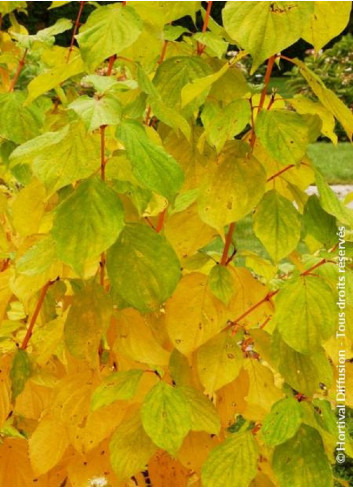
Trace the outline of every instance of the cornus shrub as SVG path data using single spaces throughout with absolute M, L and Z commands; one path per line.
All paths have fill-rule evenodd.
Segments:
M 353 129 L 353 114 L 301 60 L 291 59 L 313 94 L 285 99 L 267 91 L 274 64 L 281 64 L 281 52 L 302 37 L 318 51 L 343 30 L 349 19 L 352 2 L 226 2 L 221 26 L 212 17 L 212 2 L 127 2 L 104 5 L 76 1 L 77 19 L 62 19 L 31 36 L 19 23 L 16 9 L 26 9 L 25 2 L 0 2 L 3 24 L 0 63 L 1 209 L 0 338 L 0 485 L 7 486 L 345 486 L 346 471 L 336 464 L 337 421 L 342 419 L 344 407 L 336 411 L 336 386 L 346 371 L 347 393 L 341 404 L 353 405 L 350 375 L 353 363 L 339 361 L 339 350 L 351 357 L 352 289 L 349 240 L 353 214 L 336 196 L 306 155 L 307 146 L 322 135 L 336 143 L 335 125 L 338 120 L 351 140 Z M 248 85 L 237 63 L 247 55 L 251 60 L 253 73 L 264 63 L 266 72 L 262 86 Z M 337 284 L 346 285 L 346 307 L 339 317 Z M 71 46 L 59 46 L 54 37 L 72 28 Z M 304 190 L 315 181 L 320 195 L 308 197 Z M 345 457 L 353 457 L 351 438 L 347 429 Z M 60 8 L 67 2 L 54 2 L 50 8 Z M 90 12 L 86 22 L 82 21 L 86 9 Z

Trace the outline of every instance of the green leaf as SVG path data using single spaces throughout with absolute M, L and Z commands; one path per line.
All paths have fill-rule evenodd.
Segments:
M 324 450 L 323 442 L 318 432 L 310 426 L 302 425 L 296 436 L 283 444 L 275 448 L 273 459 L 273 468 L 281 486 L 284 487 L 331 487 L 333 484 L 331 467 Z
M 117 238 L 124 225 L 124 218 L 122 205 L 116 193 L 97 177 L 92 177 L 89 179 L 81 182 L 77 188 L 56 209 L 53 224 L 52 235 L 56 245 L 58 257 L 64 262 L 71 265 L 78 273 L 82 273 L 85 262 L 96 257 L 112 245 Z
M 288 399 L 281 400 L 274 404 L 269 415 L 266 416 L 261 429 L 261 433 L 267 445 L 273 446 L 280 445 L 294 436 L 297 432 L 301 424 L 303 415 L 302 414 L 301 407 L 298 401 L 293 398 L 286 398 Z
M 178 259 L 174 251 L 164 237 L 160 235 L 147 226 L 139 223 L 127 224 L 116 242 L 108 252 L 107 259 L 107 269 L 114 290 L 129 304 L 142 311 L 156 310 L 173 292 L 180 278 L 180 267 Z
M 39 109 L 34 106 L 28 107 L 24 107 L 25 95 L 23 92 L 15 91 L 13 92 L 0 94 L 0 137 L 12 141 L 17 144 L 21 144 L 39 134 L 42 121 L 42 116 Z
M 251 113 L 250 105 L 247 100 L 239 99 L 221 108 L 217 108 L 215 114 L 211 114 L 211 117 L 207 117 L 203 110 L 202 119 L 205 129 L 205 137 L 210 144 L 216 148 L 217 153 L 219 153 L 226 142 L 244 130 L 246 126 L 250 121 Z
M 80 55 L 74 53 L 68 62 L 65 60 L 46 71 L 42 72 L 28 83 L 28 96 L 26 100 L 26 104 L 29 104 L 40 96 L 61 85 L 65 81 L 83 72 L 84 70 L 84 64 Z
M 166 24 L 172 23 L 172 21 L 188 16 L 194 17 L 196 12 L 201 8 L 201 2 L 197 1 L 177 2 L 171 2 L 167 4 L 163 1 L 150 1 L 149 3 L 132 0 L 129 5 L 131 5 L 134 9 L 144 21 L 150 23 L 157 28 L 161 30 L 164 26 Z
M 293 61 L 299 68 L 300 72 L 307 82 L 313 92 L 318 98 L 323 106 L 341 123 L 349 139 L 352 140 L 353 128 L 353 115 L 349 108 L 338 98 L 334 92 L 327 88 L 317 75 L 312 71 L 300 60 L 294 59 Z
M 74 357 L 87 360 L 92 365 L 96 367 L 99 361 L 98 354 L 99 345 L 102 337 L 108 326 L 111 315 L 110 303 L 101 287 L 93 284 L 88 284 L 83 289 L 78 291 L 73 297 L 73 301 L 66 320 L 64 328 L 64 336 L 66 345 L 69 351 Z
M 261 143 L 274 159 L 281 163 L 286 165 L 299 163 L 305 155 L 306 150 L 309 140 L 308 127 L 304 119 L 301 115 L 285 110 L 274 110 L 268 111 L 264 110 L 257 116 L 255 128 L 256 134 Z
M 110 125 L 116 125 L 120 122 L 122 109 L 120 102 L 112 96 L 107 95 L 99 98 L 84 96 L 80 97 L 70 104 L 68 107 L 75 111 L 85 124 L 88 131 L 93 131 L 101 126 Z
M 105 6 L 100 6 L 94 10 L 88 19 L 85 25 L 80 29 L 80 33 L 76 37 L 80 47 L 80 51 L 83 59 L 88 66 L 90 70 L 94 70 L 99 64 L 107 58 L 120 52 L 131 45 L 140 35 L 142 28 L 142 24 L 141 20 L 132 7 L 113 4 Z
M 181 106 L 184 107 L 187 105 L 197 97 L 211 88 L 212 85 L 227 72 L 230 67 L 229 63 L 225 63 L 217 72 L 201 77 L 194 77 L 191 81 L 187 83 L 182 86 L 181 95 Z M 158 84 L 158 77 L 156 82 Z
M 221 300 L 223 303 L 228 304 L 235 291 L 234 286 L 233 280 L 231 274 L 228 269 L 224 266 L 217 264 L 211 270 L 209 276 L 209 285 L 211 290 L 217 298 Z
M 320 382 L 324 382 L 326 376 L 324 371 L 331 367 L 326 357 L 325 353 L 321 350 L 312 355 L 304 355 L 290 348 L 278 335 L 274 343 L 273 350 L 273 355 L 278 361 L 278 370 L 285 380 L 292 388 L 301 393 L 310 396 L 319 390 L 319 386 Z
M 28 249 L 18 260 L 16 264 L 16 270 L 20 273 L 27 276 L 34 276 L 46 272 L 52 266 L 56 259 L 56 255 L 55 244 L 51 236 L 46 236 Z
M 212 338 L 198 349 L 197 354 L 197 368 L 200 380 L 202 384 L 205 388 L 207 393 L 213 393 L 222 387 L 235 379 L 238 375 L 243 364 L 243 356 L 238 344 L 238 339 L 227 332 L 222 332 Z
M 164 148 L 149 139 L 143 127 L 139 123 L 132 121 L 125 121 L 117 128 L 117 137 L 124 143 L 127 155 L 132 164 L 132 169 L 135 176 L 141 184 L 165 197 L 169 200 L 173 199 L 183 183 L 183 173 L 181 168 L 174 158 L 167 153 Z
M 290 104 L 298 113 L 302 115 L 307 114 L 317 115 L 321 119 L 322 125 L 321 130 L 322 134 L 329 138 L 335 145 L 337 142 L 337 136 L 335 133 L 335 119 L 331 112 L 320 103 L 312 100 L 301 95 L 296 95 L 294 98 L 290 99 Z
M 349 226 L 353 228 L 353 213 L 352 209 L 347 208 L 339 199 L 335 193 L 331 188 L 325 181 L 321 173 L 317 171 L 315 173 L 315 179 L 320 196 L 320 202 L 322 207 L 327 213 L 336 217 L 340 222 Z
M 228 43 L 222 39 L 222 37 L 212 32 L 206 32 L 199 32 L 194 34 L 193 38 L 199 43 L 204 45 L 208 48 L 207 52 L 213 55 L 214 54 L 220 59 L 224 56 L 226 52 L 228 47 Z
M 174 456 L 180 447 L 185 437 L 191 428 L 192 424 L 191 411 L 189 403 L 181 391 L 177 388 L 171 386 L 160 380 L 150 391 L 147 395 L 143 403 L 141 413 L 143 426 L 146 432 L 156 445 Z
M 208 487 L 247 487 L 255 477 L 257 472 L 258 447 L 250 431 L 235 434 L 229 437 L 219 445 L 213 449 L 203 466 L 201 475 L 203 486 Z
M 109 405 L 118 400 L 129 400 L 133 398 L 135 394 L 143 372 L 142 370 L 130 370 L 113 373 L 106 378 L 104 380 L 94 392 L 91 401 L 91 408 L 93 411 L 99 409 L 100 407 Z
M 178 56 L 167 59 L 159 66 L 153 81 L 162 99 L 166 105 L 177 110 L 183 107 L 197 96 L 205 93 L 205 89 L 210 87 L 214 80 L 207 79 L 206 85 L 202 82 L 202 88 L 198 87 L 196 91 L 198 95 L 194 95 L 186 100 L 186 96 L 182 89 L 188 84 L 197 79 L 202 79 L 210 74 L 211 70 L 204 60 L 196 56 Z M 194 93 L 194 89 L 191 91 Z
M 237 145 L 234 150 L 232 145 L 229 151 L 223 155 L 215 162 L 207 173 L 203 187 L 198 200 L 200 216 L 202 220 L 216 229 L 222 234 L 224 226 L 245 217 L 257 204 L 265 192 L 266 174 L 264 169 L 260 163 L 250 154 L 246 155 L 247 150 L 246 146 L 239 150 Z
M 334 332 L 337 319 L 337 311 L 334 294 L 331 288 L 327 285 L 323 279 L 313 276 L 301 276 L 296 279 L 286 284 L 280 291 L 276 298 L 276 311 L 274 317 L 279 331 L 284 341 L 295 350 L 304 354 L 308 354 L 319 350 L 322 342 L 330 337 Z
M 223 12 L 223 24 L 226 31 L 234 41 L 251 54 L 253 58 L 253 64 L 252 73 L 264 61 L 268 58 L 278 53 L 291 45 L 300 38 L 304 28 L 308 25 L 309 20 L 314 7 L 314 2 L 266 2 L 256 1 L 254 2 L 227 2 Z
M 192 422 L 190 428 L 194 431 L 204 431 L 211 434 L 219 434 L 221 426 L 219 415 L 214 405 L 207 397 L 197 390 L 192 387 L 187 386 L 183 386 L 178 389 L 183 393 L 190 405 Z
M 350 1 L 340 1 L 330 2 L 314 1 L 314 11 L 311 16 L 309 24 L 307 25 L 302 34 L 303 39 L 314 46 L 315 50 L 318 51 L 323 48 L 326 44 L 341 33 L 345 28 L 349 22 L 352 4 Z
M 27 381 L 31 375 L 31 369 L 30 360 L 28 354 L 25 350 L 18 349 L 15 354 L 13 360 L 10 372 L 10 376 L 12 384 L 12 395 L 14 399 L 24 390 L 25 385 Z
M 123 421 L 118 427 L 112 436 L 109 446 L 111 463 L 114 471 L 119 479 L 123 480 L 128 479 L 138 472 L 143 470 L 156 449 L 155 446 L 145 432 L 141 424 L 140 413 L 137 413 L 130 418 Z
M 260 240 L 276 263 L 290 254 L 296 247 L 300 239 L 301 225 L 300 215 L 290 201 L 282 196 L 275 190 L 269 190 L 264 197 L 256 209 L 254 220 L 254 233 Z
M 94 136 L 88 135 L 82 124 L 75 123 L 56 132 L 48 132 L 29 141 L 20 146 L 11 154 L 10 161 L 12 166 L 25 163 L 32 164 L 33 172 L 45 185 L 49 193 L 53 193 L 57 190 L 80 179 L 86 178 L 95 172 L 99 167 L 100 156 L 98 139 Z
M 304 209 L 303 222 L 306 233 L 308 233 L 321 243 L 327 248 L 333 247 L 337 240 L 337 232 L 336 219 L 325 211 L 321 206 L 318 198 L 316 195 L 312 195 L 307 202 Z

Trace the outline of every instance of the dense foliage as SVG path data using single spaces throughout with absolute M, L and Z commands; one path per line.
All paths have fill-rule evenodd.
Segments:
M 308 145 L 323 135 L 336 143 L 336 120 L 352 139 L 353 114 L 304 62 L 291 58 L 312 93 L 287 99 L 267 92 L 273 66 L 282 61 L 279 53 L 302 37 L 318 51 L 347 26 L 352 2 L 227 2 L 223 10 L 223 28 L 212 17 L 212 1 L 203 8 L 200 2 L 129 2 L 95 6 L 85 23 L 80 21 L 87 2 L 76 2 L 77 20 L 62 19 L 30 36 L 18 21 L 16 9 L 25 9 L 25 2 L 0 2 L 0 11 L 9 28 L 1 33 L 0 154 L 1 158 L 0 301 L 0 486 L 332 486 L 352 480 L 352 432 L 347 433 L 347 465 L 336 465 L 337 418 L 335 398 L 339 348 L 352 357 L 353 290 L 350 243 L 353 213 L 341 203 L 306 155 Z M 337 262 L 344 238 L 346 242 L 347 336 L 338 345 Z M 236 63 L 247 56 L 251 59 L 253 73 L 266 63 L 264 82 L 260 89 L 248 83 Z M 201 33 L 173 23 L 186 15 L 190 24 L 200 11 L 204 20 Z M 71 47 L 56 45 L 55 37 L 73 28 Z M 304 190 L 315 180 L 320 196 L 308 197 Z M 353 389 L 348 384 L 346 403 L 353 408 Z M 240 241 L 238 231 L 246 227 L 251 239 Z M 344 366 L 353 379 L 353 362 Z M 54 9 L 66 2 L 53 2 Z

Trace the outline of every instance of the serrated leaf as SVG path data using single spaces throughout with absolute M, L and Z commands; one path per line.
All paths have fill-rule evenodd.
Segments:
M 295 350 L 304 354 L 308 354 L 319 350 L 322 342 L 330 337 L 334 332 L 337 319 L 337 312 L 334 293 L 330 287 L 320 278 L 312 276 L 302 276 L 297 279 L 287 284 L 280 291 L 276 298 L 276 305 L 275 320 L 279 331 L 284 341 Z
M 176 160 L 165 151 L 163 147 L 159 146 L 148 137 L 143 127 L 139 123 L 132 121 L 125 121 L 117 128 L 117 137 L 124 143 L 127 155 L 132 164 L 132 171 L 139 182 L 144 186 L 164 196 L 171 201 L 183 183 L 183 172 Z
M 256 209 L 254 217 L 254 233 L 260 240 L 276 263 L 290 254 L 296 247 L 300 239 L 301 225 L 300 215 L 290 201 L 282 196 L 275 190 L 269 190 L 265 195 Z
M 104 379 L 104 380 L 94 392 L 92 396 L 91 405 L 93 412 L 101 407 L 109 405 L 118 400 L 127 400 L 132 399 L 136 391 L 143 372 L 142 370 L 130 370 L 126 371 L 116 372 Z
M 207 276 L 200 273 L 194 272 L 183 277 L 171 298 L 166 304 L 166 325 L 169 336 L 175 347 L 182 353 L 187 355 L 192 352 L 220 331 L 225 326 L 226 320 L 226 315 L 225 306 L 209 291 Z
M 285 110 L 272 110 L 270 111 L 262 110 L 256 119 L 255 132 L 261 143 L 265 148 L 276 160 L 284 165 L 291 164 L 298 164 L 304 156 L 309 142 L 309 138 L 308 127 L 304 119 L 301 115 Z
M 214 405 L 207 397 L 197 390 L 189 386 L 183 386 L 179 388 L 189 403 L 191 408 L 191 416 L 192 420 L 191 427 L 192 431 L 204 431 L 211 434 L 219 434 L 220 428 L 221 428 L 219 415 Z
M 177 388 L 171 386 L 161 381 L 155 385 L 147 395 L 143 403 L 141 413 L 143 427 L 148 435 L 156 445 L 172 455 L 175 455 L 192 426 L 191 409 L 187 400 L 181 391 Z
M 258 449 L 252 433 L 249 431 L 232 435 L 211 451 L 211 453 L 203 466 L 201 474 L 202 482 L 205 487 L 236 487 L 249 486 L 251 481 L 256 477 L 257 470 Z
M 238 344 L 238 340 L 228 332 L 222 332 L 212 338 L 198 349 L 197 354 L 197 368 L 200 380 L 202 384 L 205 388 L 207 393 L 213 393 L 236 378 L 239 373 L 243 363 L 243 356 Z
M 12 384 L 12 397 L 15 399 L 24 389 L 25 385 L 31 374 L 31 369 L 30 360 L 27 352 L 22 349 L 18 349 L 15 354 L 13 360 L 10 372 L 10 376 Z
M 52 236 L 56 244 L 57 254 L 60 259 L 74 268 L 78 273 L 82 273 L 85 261 L 96 257 L 112 245 L 119 235 L 124 225 L 124 220 L 122 204 L 113 190 L 97 177 L 93 177 L 80 183 L 73 193 L 56 209 L 53 225 Z
M 314 2 L 261 2 L 258 1 L 254 2 L 228 2 L 223 10 L 223 23 L 226 31 L 234 41 L 251 54 L 253 58 L 253 63 L 252 72 L 264 61 L 271 56 L 276 54 L 292 44 L 300 38 L 304 28 L 308 23 L 314 8 Z
M 325 454 L 322 440 L 318 432 L 310 426 L 302 425 L 296 436 L 283 444 L 276 447 L 273 456 L 273 468 L 281 486 L 288 487 L 328 487 L 333 486 L 331 466 Z
M 81 96 L 73 102 L 67 107 L 75 111 L 85 124 L 88 131 L 93 131 L 101 126 L 112 125 L 116 125 L 120 122 L 122 109 L 120 102 L 116 98 L 106 95 L 100 98 L 96 97 Z
M 110 458 L 113 469 L 119 479 L 127 479 L 143 469 L 153 454 L 156 448 L 154 444 L 146 434 L 141 424 L 140 413 L 137 413 L 130 418 L 123 421 L 114 433 L 109 444 L 110 454 Z
M 302 421 L 302 411 L 299 402 L 293 398 L 287 398 L 280 401 L 273 405 L 271 412 L 265 419 L 262 425 L 261 434 L 266 443 L 271 446 L 277 446 L 292 438 L 297 433 Z
M 142 24 L 141 20 L 133 8 L 114 4 L 104 6 L 100 6 L 93 11 L 89 17 L 86 23 L 80 30 L 80 32 L 76 37 L 79 44 L 82 57 L 91 71 L 103 61 L 107 58 L 128 47 L 139 37 L 142 28 Z
M 349 22 L 352 4 L 350 1 L 326 2 L 314 1 L 314 11 L 311 16 L 309 24 L 307 25 L 302 34 L 303 39 L 314 46 L 315 50 L 318 51 L 323 48 L 326 44 L 341 33 L 345 28 Z
M 209 281 L 210 289 L 218 299 L 220 299 L 223 303 L 228 304 L 234 293 L 235 292 L 233 280 L 230 272 L 225 266 L 221 265 L 216 265 L 210 270 Z
M 164 237 L 160 235 L 146 225 L 139 223 L 133 223 L 125 226 L 117 241 L 108 252 L 107 259 L 107 269 L 113 288 L 126 302 L 141 311 L 147 311 L 156 310 L 173 292 L 180 278 L 180 266 L 176 254 Z
M 45 185 L 50 194 L 61 188 L 80 179 L 86 178 L 94 173 L 99 167 L 100 156 L 98 140 L 92 135 L 88 135 L 81 124 L 74 123 L 56 132 L 48 132 L 29 141 L 20 146 L 11 154 L 10 161 L 13 167 L 19 164 L 27 163 L 31 164 L 34 173 Z
M 265 190 L 266 175 L 264 170 L 260 163 L 251 155 L 245 156 L 243 149 L 241 154 L 229 152 L 225 156 L 220 158 L 213 166 L 207 174 L 203 187 L 198 200 L 199 210 L 202 220 L 216 229 L 222 234 L 224 226 L 245 217 L 254 208 L 261 198 Z

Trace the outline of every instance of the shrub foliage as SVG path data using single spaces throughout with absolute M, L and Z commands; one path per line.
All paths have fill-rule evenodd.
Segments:
M 349 239 L 353 213 L 340 202 L 306 155 L 307 146 L 322 135 L 336 142 L 336 120 L 352 139 L 353 115 L 340 99 L 302 61 L 291 59 L 312 93 L 285 99 L 267 91 L 273 66 L 282 61 L 280 52 L 302 38 L 319 50 L 343 30 L 349 19 L 351 2 L 226 2 L 222 27 L 212 19 L 212 1 L 204 9 L 200 2 L 128 2 L 97 5 L 84 24 L 79 21 L 86 2 L 76 2 L 77 19 L 59 19 L 56 23 L 31 35 L 16 21 L 16 9 L 25 9 L 25 2 L 0 2 L 0 12 L 11 27 L 1 33 L 0 77 L 2 81 L 0 97 L 1 176 L 0 371 L 0 486 L 49 486 L 126 485 L 151 486 L 331 486 L 347 477 L 345 471 L 334 467 L 336 438 L 335 385 L 337 374 L 337 258 L 340 238 Z M 251 58 L 253 73 L 265 62 L 266 74 L 261 88 L 248 84 L 237 64 L 245 55 Z M 202 16 L 203 30 L 189 30 L 175 21 L 187 16 L 189 25 Z M 55 36 L 73 29 L 71 47 L 57 46 Z M 315 180 L 320 194 L 309 198 L 304 190 Z M 347 296 L 346 317 L 352 318 L 352 295 Z M 345 349 L 351 354 L 351 331 L 347 331 Z M 352 271 L 346 262 L 347 295 Z M 54 2 L 50 8 L 59 8 L 67 2 Z M 347 404 L 353 405 L 352 393 L 347 393 Z M 353 454 L 348 438 L 347 457 Z

